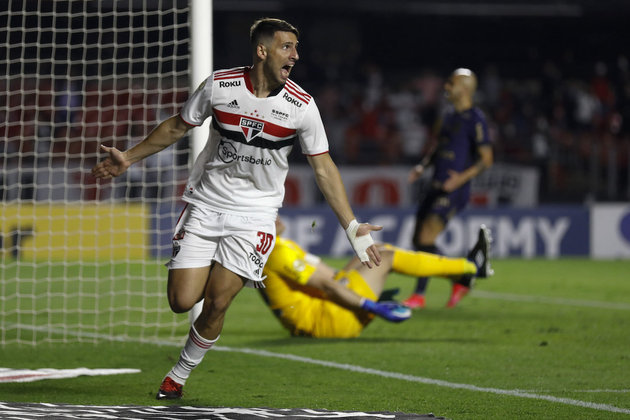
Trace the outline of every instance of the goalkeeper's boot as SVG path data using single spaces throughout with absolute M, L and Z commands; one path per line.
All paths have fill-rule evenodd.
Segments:
M 489 259 L 490 250 L 490 246 L 492 242 L 491 231 L 486 226 L 482 224 L 479 229 L 478 240 L 468 254 L 467 259 L 475 264 L 477 268 L 476 278 L 486 278 L 493 275 L 494 271 L 491 267 Z M 469 275 L 465 275 L 453 283 L 451 294 L 446 306 L 449 308 L 455 307 L 463 297 L 467 295 L 473 287 L 475 278 Z
M 476 243 L 467 255 L 467 259 L 474 263 L 477 268 L 477 272 L 476 277 L 481 278 L 491 277 L 494 273 L 494 271 L 491 267 L 489 259 L 490 249 L 492 241 L 491 232 L 489 228 L 482 224 L 480 227 L 478 235 L 478 239 Z
M 413 293 L 411 296 L 406 299 L 402 301 L 402 304 L 412 309 L 421 309 L 425 307 L 425 296 L 422 294 Z
M 375 302 L 369 299 L 363 298 L 361 302 L 361 308 L 369 312 L 377 315 L 391 322 L 396 322 L 396 323 L 404 321 L 411 317 L 411 310 L 407 307 L 397 302 L 393 301 Z
M 166 376 L 163 381 L 156 396 L 156 399 L 161 400 L 166 399 L 171 400 L 178 399 L 182 398 L 183 390 L 183 385 L 177 383 L 172 379 L 168 376 Z

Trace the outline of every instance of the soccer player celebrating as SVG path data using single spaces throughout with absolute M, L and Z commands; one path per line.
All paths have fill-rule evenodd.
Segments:
M 429 253 L 408 251 L 388 244 L 379 245 L 382 259 L 380 266 L 372 269 L 365 268 L 356 257 L 351 259 L 342 270 L 337 272 L 318 257 L 306 252 L 294 242 L 281 236 L 284 229 L 282 222 L 278 220 L 276 244 L 264 269 L 266 288 L 259 290 L 267 303 L 282 324 L 292 335 L 309 336 L 319 338 L 346 338 L 358 336 L 366 325 L 377 315 L 389 321 L 399 322 L 409 318 L 411 310 L 394 302 L 377 302 L 383 290 L 388 274 L 392 272 L 412 276 L 435 276 L 458 277 L 465 276 L 486 277 L 492 274 L 489 258 L 489 250 L 491 239 L 489 230 L 483 226 L 479 230 L 478 239 L 466 258 L 449 258 Z
M 380 254 L 370 235 L 372 230 L 381 230 L 379 226 L 358 223 L 349 204 L 339 172 L 328 152 L 328 142 L 318 109 L 313 98 L 288 77 L 298 60 L 298 30 L 286 21 L 265 17 L 255 22 L 250 31 L 253 66 L 216 71 L 202 83 L 186 102 L 180 112 L 160 124 L 141 142 L 124 152 L 109 147 L 101 146 L 110 155 L 92 169 L 96 178 L 108 178 L 120 175 L 131 165 L 177 142 L 193 127 L 200 126 L 208 118 L 212 118 L 211 132 L 207 142 L 192 168 L 183 198 L 187 205 L 177 225 L 173 239 L 173 255 L 168 264 L 167 296 L 171 309 L 178 314 L 187 311 L 204 298 L 202 311 L 190 329 L 187 341 L 176 364 L 166 375 L 157 394 L 158 399 L 181 399 L 183 386 L 192 371 L 219 338 L 226 312 L 234 298 L 244 286 L 263 287 L 262 271 L 275 241 L 275 220 L 284 195 L 284 183 L 288 170 L 288 155 L 297 140 L 312 167 L 319 188 L 339 220 L 362 263 L 371 268 L 380 264 Z
M 445 228 L 449 220 L 467 205 L 470 195 L 470 181 L 493 164 L 493 153 L 488 133 L 487 123 L 482 111 L 473 105 L 473 98 L 477 85 L 476 75 L 468 69 L 460 68 L 454 71 L 445 84 L 446 96 L 452 106 L 443 117 L 439 127 L 437 139 L 430 151 L 409 173 L 409 182 L 415 182 L 429 165 L 434 165 L 434 171 L 430 189 L 419 206 L 416 216 L 416 223 L 412 239 L 416 250 L 432 253 L 440 253 L 435 243 L 438 236 Z M 422 308 L 425 304 L 425 290 L 428 284 L 428 276 L 420 276 L 417 281 L 416 290 L 403 303 L 412 308 Z M 453 307 L 468 293 L 472 284 L 472 278 L 466 277 L 454 283 L 447 307 Z

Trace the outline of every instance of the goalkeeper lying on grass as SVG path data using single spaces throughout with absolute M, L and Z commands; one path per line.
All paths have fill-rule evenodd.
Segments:
M 306 252 L 293 241 L 280 237 L 285 228 L 279 218 L 276 222 L 277 236 L 276 243 L 264 269 L 266 288 L 259 290 L 267 303 L 283 325 L 292 335 L 309 336 L 320 338 L 346 338 L 358 336 L 376 315 L 393 322 L 403 321 L 411 316 L 410 309 L 395 302 L 377 302 L 390 271 L 411 276 L 440 276 L 452 278 L 475 277 L 486 277 L 492 274 L 488 257 L 491 233 L 483 225 L 480 229 L 478 241 L 469 253 L 467 258 L 449 258 L 428 253 L 408 251 L 388 244 L 378 245 L 382 260 L 380 265 L 369 270 L 354 256 L 343 269 L 338 271 L 322 262 L 320 258 Z

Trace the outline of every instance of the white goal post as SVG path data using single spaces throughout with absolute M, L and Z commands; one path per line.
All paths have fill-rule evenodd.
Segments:
M 125 175 L 110 181 L 97 181 L 89 175 L 94 164 L 105 156 L 98 151 L 100 143 L 125 149 L 143 139 L 156 124 L 176 112 L 191 92 L 212 70 L 212 0 L 58 0 L 54 1 L 6 0 L 0 11 L 0 115 L 0 283 L 0 345 L 103 340 L 131 337 L 136 340 L 180 339 L 186 330 L 187 317 L 171 313 L 166 298 L 166 262 L 171 254 L 170 235 L 183 206 L 180 199 L 191 156 L 195 156 L 208 135 L 198 128 L 192 137 L 132 167 Z

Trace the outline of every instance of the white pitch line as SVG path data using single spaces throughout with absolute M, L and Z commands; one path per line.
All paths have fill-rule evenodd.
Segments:
M 630 409 L 621 408 L 606 404 L 602 404 L 589 402 L 566 398 L 561 398 L 552 396 L 514 390 L 508 390 L 457 383 L 434 379 L 362 367 L 348 364 L 344 364 L 288 354 L 275 353 L 264 350 L 259 350 L 244 348 L 235 348 L 215 346 L 213 349 L 219 351 L 237 352 L 300 362 L 362 373 L 370 374 L 388 378 L 396 379 L 439 386 L 456 389 L 463 389 L 473 391 L 512 396 L 531 399 L 541 400 L 611 412 L 630 414 Z
M 630 393 L 630 389 L 575 389 L 571 390 L 565 390 L 565 392 L 578 393 Z M 517 390 L 523 392 L 530 392 L 534 393 L 539 392 L 554 392 L 551 390 L 545 390 L 540 389 L 536 390 Z
M 271 352 L 266 350 L 261 350 L 245 348 L 238 348 L 219 346 L 213 346 L 211 350 L 218 351 L 241 353 L 273 358 L 288 360 L 372 375 L 418 383 L 440 386 L 455 389 L 463 389 L 472 391 L 540 400 L 610 412 L 630 414 L 630 410 L 606 404 L 602 404 L 566 398 L 562 398 L 518 390 L 507 390 L 445 381 L 441 380 L 385 371 L 348 364 L 334 362 L 289 354 Z M 89 337 L 124 342 L 140 342 L 146 344 L 150 344 L 181 347 L 181 343 L 164 340 L 134 340 L 129 337 L 120 337 L 90 333 Z M 52 331 L 49 328 L 21 325 L 20 328 L 33 330 Z M 86 335 L 80 332 L 72 332 L 66 330 L 57 332 L 69 335 L 80 336 Z M 16 326 L 12 323 L 11 327 Z
M 611 389 L 595 389 L 591 390 L 573 390 L 568 392 L 574 392 L 593 393 L 630 393 L 630 389 L 621 389 L 617 390 Z
M 630 310 L 630 303 L 595 301 L 548 297 L 544 296 L 526 295 L 503 293 L 494 292 L 479 290 L 473 290 L 469 296 L 490 299 L 523 302 L 527 302 L 548 304 L 572 306 L 591 307 L 603 309 L 620 310 Z

